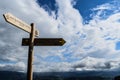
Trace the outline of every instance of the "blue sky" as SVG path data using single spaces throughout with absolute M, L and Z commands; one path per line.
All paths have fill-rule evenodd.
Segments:
M 93 18 L 89 15 L 93 13 L 91 10 L 93 8 L 97 7 L 99 5 L 103 4 L 107 2 L 110 2 L 110 0 L 101 0 L 97 1 L 95 0 L 91 0 L 88 4 L 88 0 L 74 0 L 75 2 L 76 3 L 72 6 L 76 9 L 78 9 L 84 20 L 84 24 L 85 23 L 92 19 Z M 57 14 L 58 8 L 57 4 L 55 0 L 48 0 L 50 1 L 46 0 L 38 0 L 38 2 L 42 8 L 43 7 L 46 11 L 48 11 L 49 14 L 51 14 L 51 11 L 55 11 L 56 15 Z
M 89 15 L 93 13 L 91 10 L 93 8 L 97 7 L 97 6 L 105 3 L 111 1 L 109 0 L 90 0 L 92 1 L 84 0 L 76 0 L 77 2 L 75 6 L 74 4 L 74 8 L 78 9 L 83 18 L 86 24 L 87 22 L 88 21 L 92 19 L 93 18 Z
M 112 0 L 114 1 L 106 0 L 90 0 L 92 1 L 86 0 L 37 0 L 39 1 L 33 0 L 19 0 L 21 1 L 15 0 L 11 0 L 15 3 L 10 3 L 6 0 L 2 1 L 0 1 L 0 17 L 1 15 L 0 22 L 1 27 L 0 30 L 0 36 L 2 37 L 0 40 L 0 70 L 3 70 L 22 71 L 26 72 L 27 64 L 27 55 L 28 47 L 25 47 L 21 46 L 21 42 L 23 37 L 29 37 L 28 33 L 25 32 L 11 25 L 4 21 L 3 14 L 9 12 L 16 16 L 24 21 L 29 24 L 33 22 L 35 23 L 36 27 L 40 32 L 40 37 L 49 38 L 47 37 L 56 38 L 63 38 L 66 40 L 66 44 L 62 46 L 54 47 L 44 47 L 46 46 L 40 47 L 35 47 L 34 54 L 34 71 L 42 72 L 55 71 L 70 71 L 77 70 L 75 71 L 94 70 L 118 70 L 120 65 L 119 66 L 120 54 L 120 35 L 119 37 L 120 31 L 120 4 L 119 0 Z M 109 68 L 107 64 L 109 64 Z

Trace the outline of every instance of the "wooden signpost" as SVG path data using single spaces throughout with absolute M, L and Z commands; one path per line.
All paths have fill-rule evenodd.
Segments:
M 64 39 L 60 38 L 35 38 L 34 42 L 34 46 L 63 46 L 65 42 Z M 29 44 L 29 40 L 30 42 L 29 38 L 23 38 L 22 42 L 22 46 L 28 46 Z
M 33 56 L 34 46 L 60 46 L 64 45 L 66 41 L 62 38 L 39 38 L 35 38 L 35 35 L 37 37 L 39 35 L 39 31 L 35 29 L 35 27 L 34 23 L 31 23 L 31 25 L 29 25 L 21 20 L 14 16 L 10 13 L 5 13 L 7 14 L 3 14 L 4 17 L 7 22 L 25 31 L 29 33 L 30 34 L 30 38 L 23 38 L 22 43 L 23 46 L 29 46 L 28 55 L 28 61 L 27 76 L 27 80 L 32 80 L 33 78 L 33 73 L 32 68 L 33 66 L 32 67 L 33 61 Z

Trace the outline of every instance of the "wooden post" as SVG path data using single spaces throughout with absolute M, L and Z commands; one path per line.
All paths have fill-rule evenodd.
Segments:
M 7 14 L 3 14 L 5 20 L 9 23 L 29 33 L 30 33 L 30 38 L 28 39 L 23 39 L 22 45 L 24 46 L 28 46 L 29 45 L 28 59 L 28 63 L 27 67 L 28 65 L 27 72 L 27 80 L 32 80 L 33 78 L 32 63 L 33 65 L 33 50 L 34 46 L 62 46 L 66 41 L 62 38 L 48 38 L 50 39 L 46 38 L 38 38 L 34 39 L 36 38 L 34 37 L 39 35 L 39 31 L 35 29 L 34 23 L 31 24 L 31 26 L 27 24 L 21 20 L 9 13 L 5 13 Z
M 35 28 L 34 23 L 31 23 L 31 27 L 30 40 L 29 47 L 28 58 L 28 62 L 27 75 L 27 80 L 32 80 L 33 78 L 33 69 L 32 71 L 33 67 L 32 68 L 33 60 L 33 52 L 34 44 L 35 32 Z

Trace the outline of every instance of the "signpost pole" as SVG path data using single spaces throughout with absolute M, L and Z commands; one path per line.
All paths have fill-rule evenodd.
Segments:
M 35 34 L 34 36 L 35 32 L 35 27 L 33 22 L 31 25 L 31 29 L 30 38 L 29 47 L 28 58 L 28 62 L 27 75 L 27 80 L 32 80 L 33 78 L 33 72 L 32 68 L 33 60 L 33 54 L 34 42 Z

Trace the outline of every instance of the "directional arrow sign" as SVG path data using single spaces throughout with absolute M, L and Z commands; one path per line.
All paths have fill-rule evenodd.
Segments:
M 10 13 L 5 13 L 7 14 L 3 14 L 4 17 L 7 22 L 25 31 L 29 33 L 31 33 L 31 26 L 21 20 L 14 16 Z M 38 36 L 39 35 L 39 31 L 37 30 L 35 30 L 35 36 Z
M 63 43 L 67 42 L 62 38 L 35 38 L 34 42 L 34 46 L 61 46 L 65 44 Z M 22 46 L 28 46 L 29 44 L 29 38 L 23 38 L 22 42 Z

